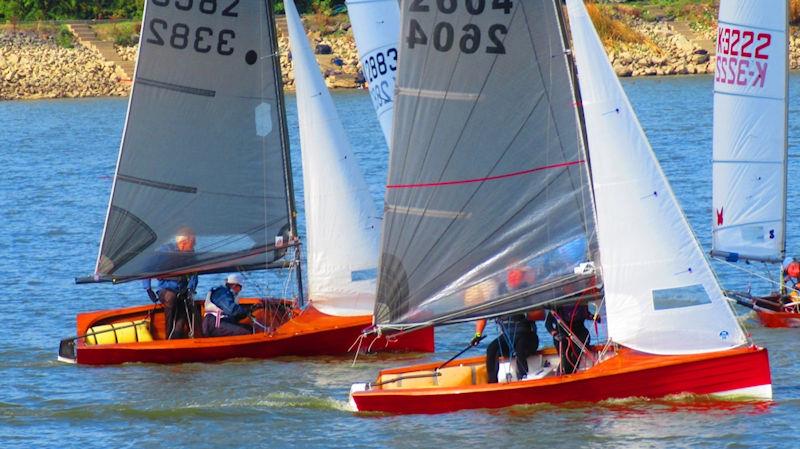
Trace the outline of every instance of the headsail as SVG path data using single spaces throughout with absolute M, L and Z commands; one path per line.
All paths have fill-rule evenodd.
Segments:
M 304 177 L 305 214 L 307 226 L 306 248 L 309 297 L 313 304 L 324 312 L 335 315 L 370 315 L 374 306 L 380 225 L 375 206 L 309 44 L 293 1 L 285 0 L 285 7 L 294 68 Z
M 597 216 L 597 225 L 609 337 L 614 342 L 645 352 L 660 354 L 675 354 L 713 351 L 745 344 L 745 337 L 719 287 L 718 283 L 675 198 L 625 93 L 608 60 L 603 47 L 581 0 L 567 0 L 587 133 Z
M 288 244 L 292 201 L 281 85 L 270 2 L 248 1 L 188 2 L 184 8 L 180 2 L 146 1 L 139 57 L 107 217 L 94 279 L 122 281 L 167 273 L 206 272 L 261 268 L 283 254 L 275 249 Z M 177 254 L 168 248 L 179 228 L 190 227 L 198 238 L 193 254 Z
M 733 261 L 740 259 L 775 262 L 781 262 L 785 253 L 788 93 L 788 0 L 722 0 L 720 4 L 714 103 L 712 254 Z
M 380 269 L 375 315 L 377 325 L 400 328 L 423 324 L 455 322 L 521 310 L 591 288 L 592 276 L 574 274 L 575 265 L 590 259 L 595 240 L 589 183 L 558 7 L 555 0 L 472 2 L 442 2 L 406 0 L 401 2 L 402 26 L 399 72 L 383 230 Z M 512 282 L 511 274 L 520 267 L 526 271 L 524 282 Z
M 400 14 L 397 0 L 347 0 L 346 3 L 361 63 L 363 74 L 368 83 L 371 98 L 387 143 L 390 143 L 394 98 L 395 83 L 398 58 L 398 39 L 400 32 Z

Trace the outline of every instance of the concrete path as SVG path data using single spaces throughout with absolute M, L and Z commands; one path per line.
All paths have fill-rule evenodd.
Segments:
M 67 26 L 79 42 L 84 46 L 98 51 L 105 60 L 114 63 L 121 82 L 130 83 L 133 77 L 135 63 L 132 61 L 126 61 L 116 52 L 113 42 L 100 40 L 87 22 L 70 22 Z
M 687 21 L 683 20 L 678 20 L 668 15 L 659 5 L 650 5 L 643 8 L 649 16 L 665 23 L 675 32 L 685 37 L 690 42 L 702 49 L 712 56 L 716 55 L 716 46 L 714 41 L 707 39 L 695 32 Z

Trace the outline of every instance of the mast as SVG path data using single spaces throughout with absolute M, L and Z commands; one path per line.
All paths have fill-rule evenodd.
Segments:
M 579 132 L 580 143 L 586 163 L 585 174 L 589 181 L 590 198 L 589 199 L 592 210 L 592 216 L 596 219 L 595 198 L 594 185 L 592 181 L 591 162 L 591 157 L 588 145 L 588 139 L 584 114 L 583 104 L 575 59 L 570 40 L 563 9 L 566 5 L 566 0 L 555 0 L 558 12 L 557 17 L 561 31 L 562 42 L 565 50 L 565 54 L 570 74 L 570 81 L 573 94 Z M 596 254 L 598 249 L 595 244 L 591 249 L 592 254 Z M 595 231 L 589 229 L 587 224 L 586 234 Z M 590 240 L 596 244 L 597 238 Z
M 268 24 L 272 38 L 275 62 L 272 66 L 276 82 L 276 93 L 280 113 L 278 114 L 281 143 L 283 151 L 283 162 L 287 193 L 287 204 L 289 216 L 290 235 L 294 238 L 299 238 L 297 226 L 297 214 L 294 193 L 292 168 L 291 164 L 290 141 L 288 135 L 282 77 L 280 66 L 280 55 L 275 24 L 273 4 L 275 0 L 265 0 L 267 4 Z M 298 292 L 298 299 L 300 307 L 304 307 L 305 301 L 303 291 L 303 284 L 301 264 L 301 245 L 295 247 L 296 272 Z
M 786 255 L 787 219 L 788 183 L 788 126 L 789 128 L 788 119 L 789 107 L 788 103 L 789 95 L 789 59 L 790 55 L 789 51 L 790 33 L 791 29 L 789 20 L 790 8 L 790 0 L 785 0 L 785 13 L 786 17 L 785 28 L 786 32 L 785 59 L 787 66 L 784 72 L 784 139 L 783 166 L 784 166 L 783 175 L 783 194 L 782 203 L 784 206 L 782 212 L 782 222 L 783 226 L 781 246 L 780 247 L 781 259 L 785 259 Z M 784 282 L 781 282 L 782 287 Z

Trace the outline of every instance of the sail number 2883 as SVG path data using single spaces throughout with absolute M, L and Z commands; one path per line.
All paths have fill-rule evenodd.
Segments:
M 411 18 L 409 22 L 408 34 L 405 40 L 409 48 L 413 49 L 416 45 L 429 45 L 429 40 L 437 51 L 447 52 L 457 45 L 461 52 L 467 54 L 473 54 L 483 49 L 488 54 L 505 54 L 504 38 L 508 31 L 507 25 L 497 23 L 489 25 L 487 29 L 483 30 L 476 24 L 470 23 L 462 27 L 460 33 L 456 31 L 452 23 L 446 20 L 439 21 L 433 27 L 429 37 L 417 19 Z M 482 14 L 488 9 L 501 11 L 505 14 L 509 14 L 513 8 L 513 0 L 411 0 L 409 8 L 409 13 L 421 13 L 430 12 L 433 7 L 446 19 L 447 15 L 455 13 L 459 8 L 464 8 L 468 14 L 475 16 Z

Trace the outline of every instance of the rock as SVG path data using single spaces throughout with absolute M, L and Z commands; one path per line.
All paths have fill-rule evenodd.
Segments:
M 706 53 L 695 53 L 692 58 L 692 63 L 697 64 L 703 64 L 709 61 L 710 57 L 709 56 L 706 51 Z

